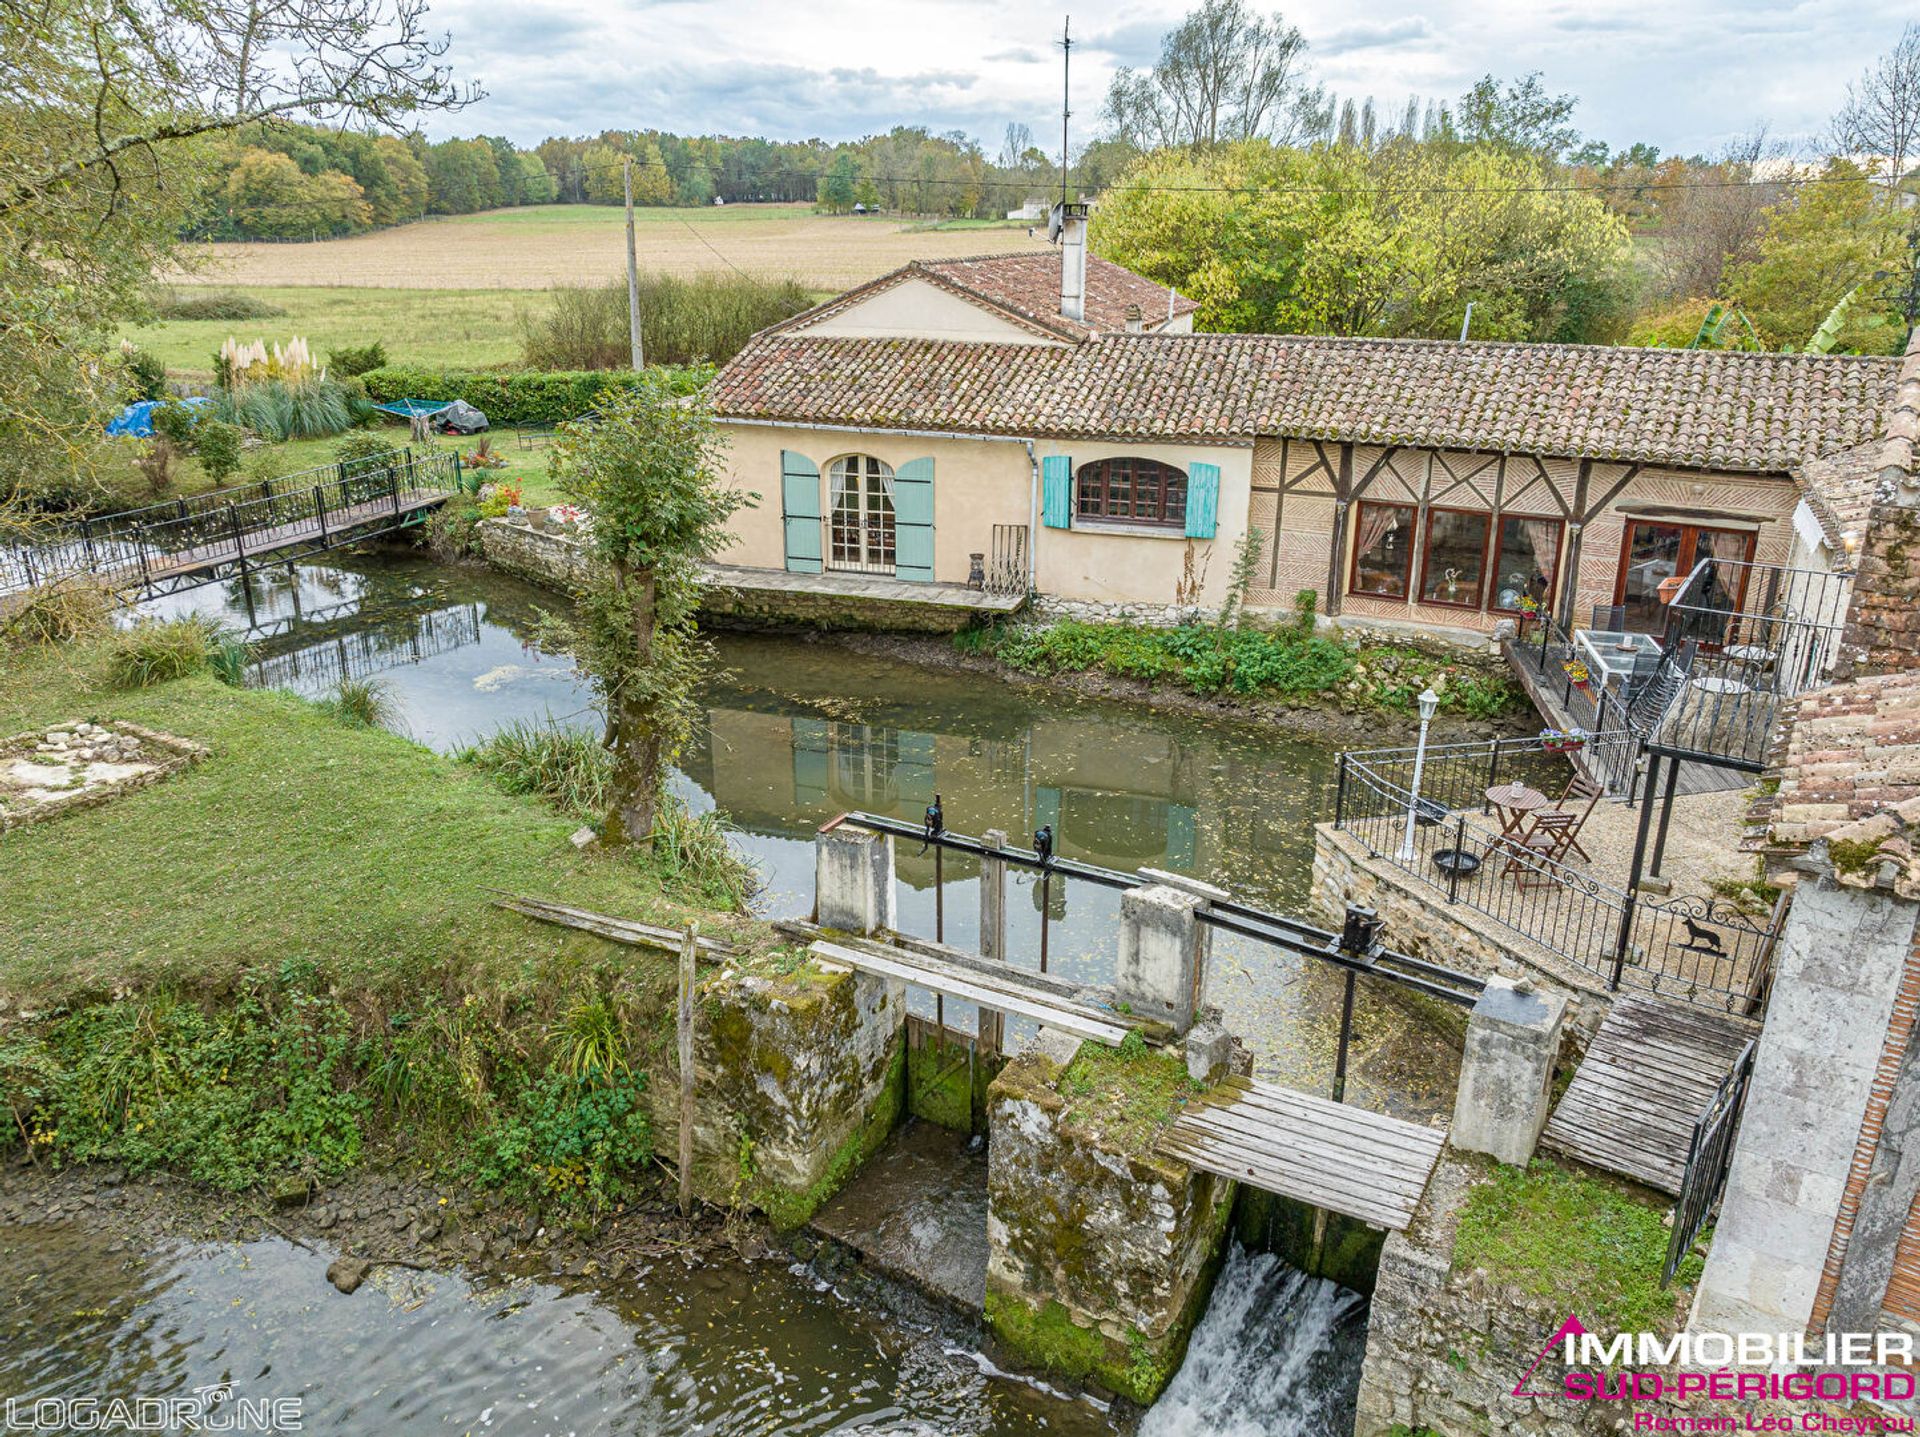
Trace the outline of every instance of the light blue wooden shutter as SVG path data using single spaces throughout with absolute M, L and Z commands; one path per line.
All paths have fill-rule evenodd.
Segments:
M 1185 523 L 1185 535 L 1190 538 L 1211 539 L 1216 535 L 1220 472 L 1218 466 L 1210 463 L 1194 463 L 1189 465 Z
M 782 450 L 782 490 L 785 566 L 789 572 L 820 573 L 822 569 L 821 483 L 818 466 L 803 454 Z
M 922 457 L 900 465 L 895 471 L 892 498 L 895 515 L 895 576 L 903 581 L 930 582 L 934 579 L 934 459 Z
M 1042 509 L 1044 526 L 1056 528 L 1070 528 L 1072 509 L 1072 459 L 1067 456 L 1047 456 L 1042 459 Z

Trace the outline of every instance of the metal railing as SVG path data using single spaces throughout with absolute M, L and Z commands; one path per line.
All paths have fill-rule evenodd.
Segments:
M 251 688 L 289 687 L 332 688 L 346 680 L 357 679 L 477 644 L 482 640 L 479 605 L 465 604 L 408 616 L 401 625 L 385 624 L 257 657 L 246 669 L 245 682 Z
M 1429 746 L 1416 805 L 1411 783 L 1411 750 L 1352 752 L 1341 755 L 1333 826 L 1355 837 L 1375 861 L 1392 865 L 1451 904 L 1461 905 L 1617 990 L 1625 987 L 1744 1016 L 1755 1016 L 1763 1009 L 1784 903 L 1762 922 L 1723 900 L 1707 898 L 1647 899 L 1597 877 L 1572 861 L 1556 859 L 1506 838 L 1486 796 L 1490 776 L 1524 778 L 1523 765 L 1536 771 L 1547 757 L 1541 740 L 1504 740 L 1498 745 Z M 1603 734 L 1587 747 L 1623 738 Z
M 464 482 L 458 455 L 448 452 L 418 455 L 409 450 L 395 459 L 379 457 L 321 467 L 261 485 L 249 485 L 61 525 L 43 542 L 0 547 L 0 593 L 16 592 L 83 577 L 153 592 L 158 587 L 183 587 L 184 575 L 247 561 L 250 556 L 285 558 L 289 548 L 328 547 L 347 531 L 360 535 L 404 519 L 424 501 L 456 492 Z
M 1679 1197 L 1673 1213 L 1669 1246 L 1662 1270 L 1661 1286 L 1668 1286 L 1715 1210 L 1726 1185 L 1744 1103 L 1751 1085 L 1756 1043 L 1749 1041 L 1699 1117 L 1694 1122 Z
M 1349 906 L 1346 930 L 1338 934 L 1287 915 L 1224 898 L 1205 901 L 1196 916 L 1213 928 L 1320 961 L 1344 971 L 1345 986 L 1332 1085 L 1333 1101 L 1343 1101 L 1358 977 L 1371 976 L 1455 1005 L 1471 1008 L 1485 989 L 1485 980 L 1385 946 L 1378 938 L 1378 922 L 1370 910 Z M 929 846 L 935 854 L 935 942 L 944 942 L 943 853 L 952 851 L 1037 872 L 1043 887 L 1038 962 L 1041 973 L 1047 972 L 1048 905 L 1044 890 L 1055 878 L 1087 882 L 1111 889 L 1126 890 L 1166 881 L 1150 871 L 1130 873 L 1056 856 L 1050 826 L 1034 834 L 1035 847 L 989 846 L 980 838 L 945 829 L 943 807 L 937 794 L 924 824 L 862 812 L 844 813 L 826 826 L 847 824 Z M 944 1031 L 944 1002 L 940 1000 L 937 1022 Z
M 1029 533 L 1027 525 L 995 524 L 992 529 L 992 548 L 985 571 L 984 586 L 987 592 L 998 594 L 1024 594 L 1028 588 L 1028 551 Z

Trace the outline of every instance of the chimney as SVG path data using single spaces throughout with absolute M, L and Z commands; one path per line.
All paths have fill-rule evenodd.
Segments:
M 1054 207 L 1049 233 L 1061 244 L 1061 273 L 1060 312 L 1065 318 L 1085 322 L 1086 252 L 1086 227 L 1089 207 L 1086 203 L 1062 203 Z
M 1142 310 L 1140 305 L 1136 303 L 1130 303 L 1127 307 L 1125 313 L 1125 326 L 1126 332 L 1136 334 L 1143 333 L 1145 328 Z

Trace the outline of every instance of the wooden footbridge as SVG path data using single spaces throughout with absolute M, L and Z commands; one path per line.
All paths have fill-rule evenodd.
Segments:
M 0 546 L 0 597 L 73 581 L 97 582 L 146 598 L 194 588 L 269 563 L 287 562 L 419 523 L 464 486 L 459 457 L 450 451 L 417 455 L 408 451 L 393 457 L 376 457 L 108 515 L 80 518 L 38 542 Z

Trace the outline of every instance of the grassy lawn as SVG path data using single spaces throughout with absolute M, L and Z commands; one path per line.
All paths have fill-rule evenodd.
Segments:
M 330 350 L 383 342 L 392 361 L 450 368 L 482 368 L 518 364 L 522 354 L 515 314 L 545 302 L 540 292 L 496 289 L 413 289 L 306 286 L 249 287 L 242 293 L 286 311 L 285 315 L 245 320 L 175 320 L 124 328 L 121 335 L 153 353 L 171 370 L 211 378 L 214 356 L 226 338 L 280 340 L 302 335 L 322 361 Z
M 641 859 L 574 851 L 567 837 L 576 824 L 533 798 L 506 796 L 476 771 L 384 731 L 346 727 L 323 708 L 282 693 L 231 688 L 203 675 L 132 692 L 104 688 L 98 647 L 0 656 L 0 733 L 76 718 L 124 719 L 196 739 L 213 750 L 200 766 L 99 807 L 21 829 L 0 838 L 7 877 L 7 920 L 0 928 L 0 989 L 38 1003 L 130 986 L 222 993 L 247 971 L 277 971 L 302 959 L 318 966 L 342 1000 L 363 1013 L 477 992 L 491 997 L 555 987 L 555 965 L 592 959 L 637 963 L 634 953 L 493 909 L 487 889 L 499 888 L 666 923 L 698 916 L 710 932 L 719 920 L 675 900 Z
M 1667 1205 L 1616 1184 L 1565 1169 L 1539 1158 L 1525 1170 L 1499 1166 L 1491 1182 L 1474 1189 L 1463 1209 L 1455 1240 L 1454 1269 L 1485 1268 L 1497 1281 L 1513 1283 L 1537 1297 L 1557 1299 L 1587 1322 L 1619 1330 L 1670 1330 L 1685 1288 L 1698 1279 L 1702 1260 L 1691 1255 L 1681 1263 L 1674 1290 L 1663 1290 L 1658 1283 L 1670 1235 L 1662 1222 Z

